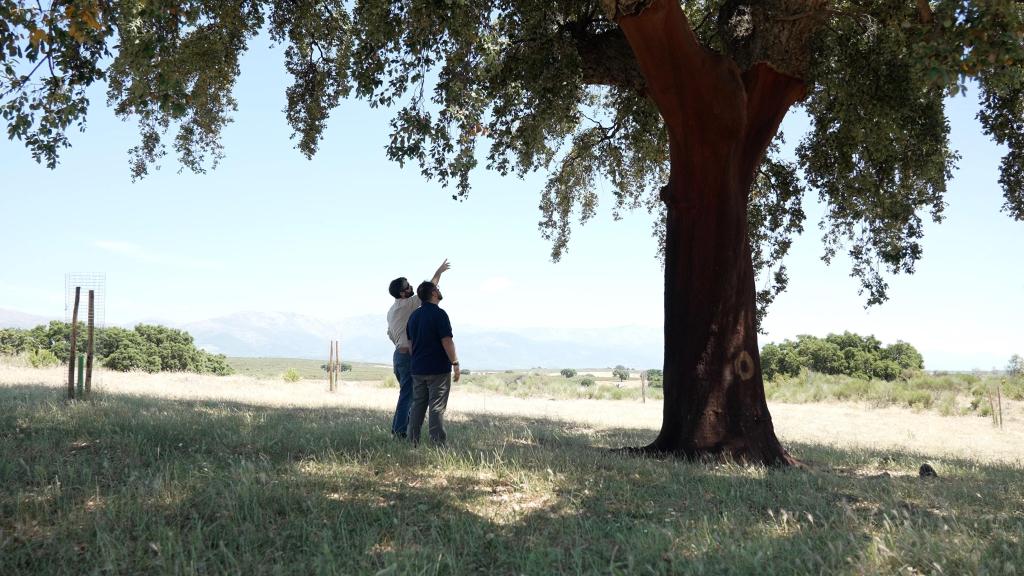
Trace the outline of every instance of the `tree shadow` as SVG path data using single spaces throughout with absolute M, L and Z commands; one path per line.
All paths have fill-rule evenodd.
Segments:
M 1020 506 L 1024 472 L 1018 467 L 930 457 L 941 477 L 924 481 L 913 474 L 925 455 L 895 451 L 852 450 L 790 442 L 791 451 L 816 464 L 813 472 L 627 456 L 607 450 L 650 436 L 650 430 L 595 428 L 538 418 L 472 415 L 451 422 L 448 448 L 414 447 L 389 437 L 390 414 L 379 410 L 340 408 L 277 408 L 236 402 L 179 400 L 104 395 L 91 402 L 55 402 L 52 387 L 22 386 L 0 389 L 0 459 L 0 484 L 13 488 L 0 497 L 0 547 L 13 573 L 112 571 L 363 573 L 385 570 L 395 573 L 588 573 L 595 572 L 714 573 L 894 571 L 902 565 L 932 571 L 932 561 L 973 573 L 993 562 L 1014 561 L 1021 552 L 1008 547 L 1023 527 Z M 941 538 L 951 538 L 959 545 L 942 547 Z

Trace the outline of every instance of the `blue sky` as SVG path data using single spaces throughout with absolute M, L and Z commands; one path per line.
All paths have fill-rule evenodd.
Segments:
M 258 40 L 244 59 L 236 94 L 240 107 L 223 136 L 227 157 L 209 174 L 178 173 L 177 163 L 168 155 L 161 170 L 134 184 L 130 181 L 126 150 L 138 140 L 134 124 L 121 122 L 105 107 L 102 87 L 94 91 L 87 133 L 75 134 L 56 171 L 37 165 L 20 143 L 0 139 L 0 254 L 0 307 L 42 315 L 64 316 L 64 272 L 106 272 L 108 285 L 107 324 L 159 319 L 181 323 L 249 310 L 288 311 L 326 319 L 384 313 L 391 302 L 385 286 L 396 275 L 425 280 L 445 257 L 454 265 L 442 284 L 452 322 L 512 330 L 540 327 L 578 328 L 642 325 L 657 331 L 661 325 L 663 277 L 651 231 L 652 216 L 641 210 L 613 222 L 611 189 L 605 187 L 599 217 L 574 232 L 569 251 L 557 265 L 549 261 L 550 247 L 537 230 L 542 173 L 522 179 L 477 171 L 469 200 L 457 203 L 435 183 L 424 181 L 415 166 L 400 167 L 384 158 L 390 114 L 350 100 L 334 113 L 317 156 L 309 162 L 295 148 L 282 112 L 286 82 L 278 52 Z M 817 225 L 822 211 L 813 198 L 806 199 L 807 232 L 796 242 L 788 262 L 792 283 L 771 309 L 762 342 L 846 330 L 915 343 L 932 369 L 987 369 L 1004 366 L 1012 353 L 1024 353 L 1024 268 L 1019 251 L 1024 225 L 1002 214 L 997 170 L 1002 151 L 979 132 L 974 92 L 948 102 L 954 145 L 963 156 L 949 189 L 945 222 L 926 226 L 925 253 L 915 275 L 890 278 L 890 301 L 866 311 L 845 258 L 825 267 Z M 798 110 L 782 126 L 793 145 L 808 125 Z

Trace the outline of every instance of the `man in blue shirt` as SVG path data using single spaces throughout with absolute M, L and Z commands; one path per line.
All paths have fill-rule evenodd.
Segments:
M 413 312 L 405 329 L 412 348 L 411 369 L 413 380 L 413 401 L 410 411 L 407 435 L 414 445 L 418 444 L 424 417 L 429 409 L 429 422 L 428 427 L 431 441 L 436 444 L 444 444 L 446 440 L 443 418 L 446 408 L 452 380 L 452 371 L 454 367 L 454 382 L 460 379 L 460 369 L 452 336 L 452 330 L 448 314 L 438 306 L 442 296 L 435 283 L 423 281 L 416 290 L 422 305 Z
M 388 336 L 395 346 L 393 357 L 393 370 L 400 387 L 396 409 L 392 424 L 392 433 L 399 438 L 405 438 L 408 426 L 408 416 L 412 401 L 413 379 L 410 371 L 411 355 L 411 348 L 405 331 L 409 317 L 420 305 L 420 298 L 414 295 L 412 287 L 403 276 L 392 281 L 389 286 L 389 293 L 396 299 L 387 314 Z M 436 271 L 431 281 L 434 285 L 438 285 L 441 275 L 451 267 L 446 259 Z

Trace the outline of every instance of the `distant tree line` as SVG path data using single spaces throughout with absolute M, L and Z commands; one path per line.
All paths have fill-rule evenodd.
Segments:
M 825 374 L 842 374 L 858 378 L 869 379 L 873 378 L 891 381 L 897 379 L 906 371 L 918 371 L 924 368 L 923 357 L 911 344 L 900 341 L 885 347 L 874 336 L 862 336 L 849 332 L 841 334 L 830 334 L 824 338 L 801 334 L 795 341 L 786 340 L 779 344 L 766 344 L 761 351 L 762 372 L 765 378 L 771 379 L 779 375 L 798 375 L 803 368 Z
M 97 362 L 107 368 L 120 371 L 142 370 L 147 372 L 178 371 L 227 375 L 234 373 L 224 354 L 212 354 L 195 346 L 193 338 L 188 332 L 159 325 L 140 324 L 131 329 L 117 327 L 97 328 L 94 332 L 94 351 Z M 67 363 L 69 354 L 71 323 L 52 321 L 47 325 L 40 325 L 30 329 L 0 329 L 0 355 L 26 355 L 34 367 Z M 86 327 L 80 322 L 76 348 L 79 353 L 85 353 L 87 348 Z

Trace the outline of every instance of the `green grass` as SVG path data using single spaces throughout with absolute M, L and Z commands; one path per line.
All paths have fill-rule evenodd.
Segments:
M 768 399 L 781 402 L 800 403 L 828 401 L 864 401 L 876 406 L 893 406 L 936 410 L 945 415 L 975 414 L 989 416 L 997 389 L 1003 400 L 1024 400 L 1024 378 L 990 374 L 950 373 L 922 374 L 889 382 L 882 380 L 866 380 L 840 375 L 825 375 L 804 370 L 798 377 L 781 376 L 765 383 L 765 391 Z
M 302 379 L 326 379 L 327 373 L 320 367 L 328 361 L 318 359 L 272 358 L 228 357 L 227 362 L 237 373 L 247 376 L 266 379 L 280 379 L 285 372 L 290 369 L 296 370 Z M 342 361 L 353 366 L 353 370 L 340 373 L 342 380 L 364 381 L 383 380 L 393 371 L 390 366 L 385 367 L 364 363 L 349 362 Z
M 522 398 L 537 397 L 560 399 L 638 400 L 642 397 L 638 380 L 619 382 L 617 378 L 597 378 L 585 373 L 569 378 L 560 375 L 532 372 L 502 372 L 491 374 L 472 374 L 463 378 L 458 385 L 468 388 Z M 663 399 L 662 388 L 647 387 L 647 398 Z M 580 383 L 585 377 L 595 381 L 594 385 L 584 386 Z
M 0 555 L 3 574 L 457 574 L 642 573 L 733 574 L 771 573 L 884 574 L 901 573 L 1012 574 L 1024 568 L 1024 470 L 1018 467 L 933 458 L 915 454 L 792 444 L 790 449 L 814 468 L 814 472 L 636 458 L 608 451 L 608 447 L 639 444 L 651 438 L 646 430 L 597 431 L 549 421 L 489 416 L 451 423 L 449 449 L 414 448 L 389 438 L 387 412 L 344 409 L 281 409 L 220 402 L 190 402 L 107 395 L 90 402 L 64 403 L 51 388 L 23 386 L 0 389 Z M 924 481 L 914 474 L 928 458 L 941 477 Z

